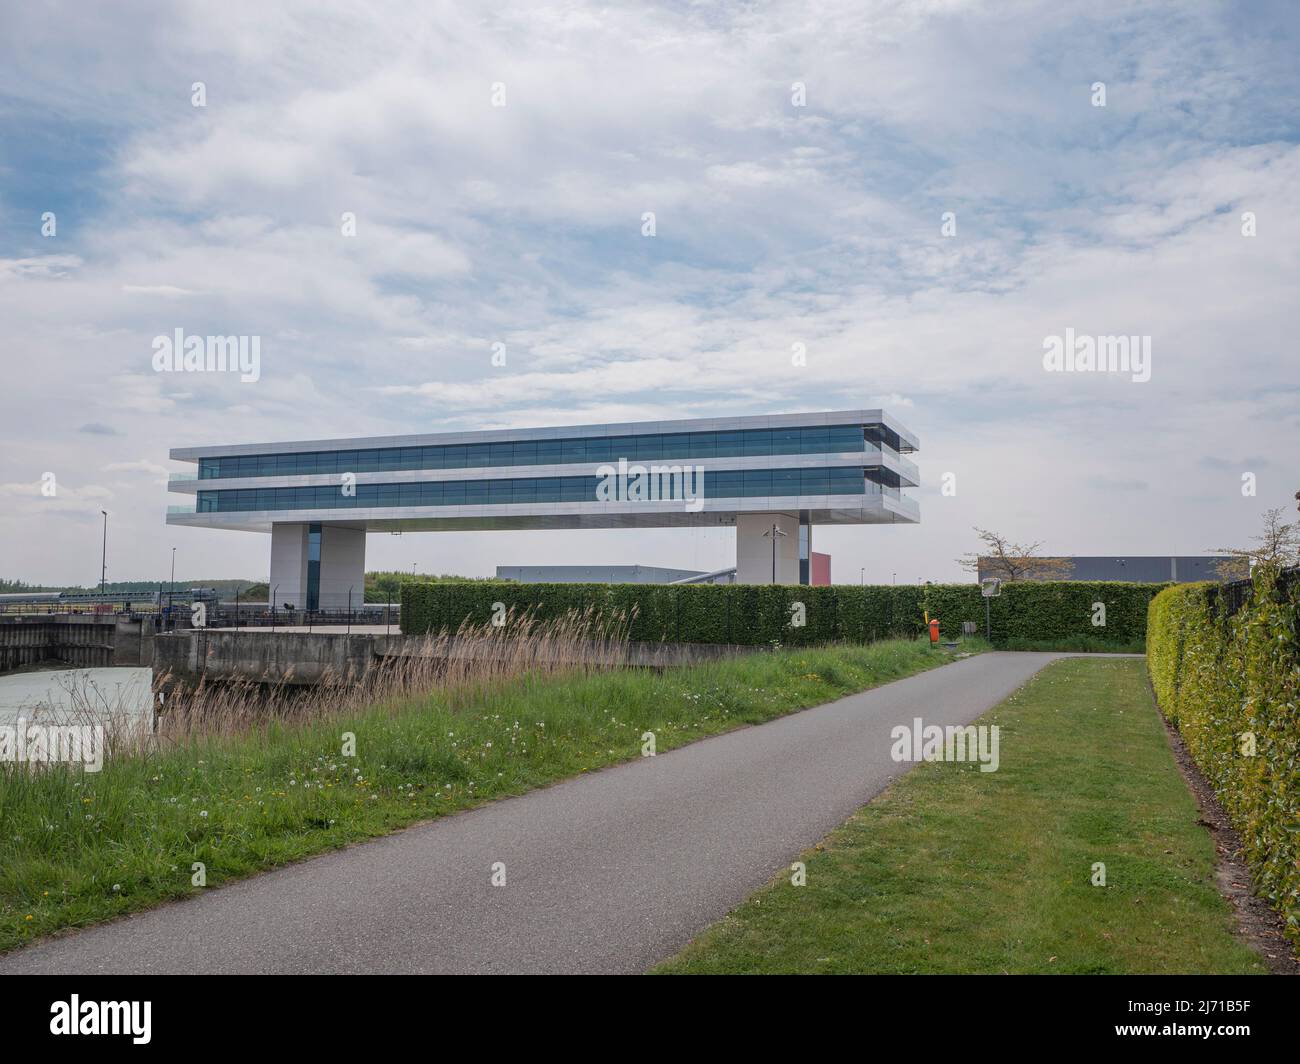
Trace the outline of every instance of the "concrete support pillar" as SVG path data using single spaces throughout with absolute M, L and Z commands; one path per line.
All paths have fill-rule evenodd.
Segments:
M 268 594 L 272 605 L 277 609 L 288 603 L 300 610 L 305 607 L 307 586 L 307 525 L 303 523 L 277 523 L 272 525 L 271 542 L 271 555 Z
M 319 609 L 343 609 L 349 606 L 349 591 L 351 604 L 354 608 L 364 602 L 365 541 L 366 534 L 364 529 L 325 525 L 321 529 L 320 573 L 319 582 Z
M 275 523 L 272 528 L 271 561 L 269 583 L 276 608 L 289 604 L 295 608 L 344 609 L 349 605 L 349 591 L 354 608 L 364 602 L 365 529 L 310 523 Z
M 798 512 L 776 512 L 738 515 L 736 521 L 737 567 L 736 582 L 750 584 L 773 584 L 773 524 L 785 535 L 776 535 L 775 584 L 796 584 L 800 583 L 799 540 L 800 516 Z

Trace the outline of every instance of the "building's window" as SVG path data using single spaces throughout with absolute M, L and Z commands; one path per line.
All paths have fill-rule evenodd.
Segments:
M 735 498 L 742 496 L 743 482 L 743 473 L 730 471 L 706 471 L 705 478 L 705 487 L 706 497 L 717 498 Z
M 763 456 L 772 454 L 772 433 L 768 430 L 750 430 L 743 433 L 743 453 L 748 456 Z
M 197 512 L 258 511 L 365 508 L 387 509 L 412 506 L 507 505 L 520 503 L 593 502 L 599 478 L 585 474 L 580 476 L 357 485 L 354 494 L 345 495 L 338 485 L 244 489 L 208 490 L 197 492 Z M 757 470 L 705 470 L 704 489 L 706 498 L 781 497 L 875 493 L 900 494 L 897 485 L 865 478 L 863 467 L 837 467 L 829 468 Z M 672 481 L 674 494 L 680 492 L 680 478 Z M 881 477 L 880 471 L 871 470 L 871 476 Z
M 871 427 L 845 426 L 690 433 L 651 434 L 456 445 L 311 452 L 268 456 L 242 456 L 203 458 L 199 464 L 199 479 L 327 474 L 422 469 L 445 469 L 564 464 L 611 463 L 626 457 L 629 461 L 694 460 L 721 457 L 861 452 L 871 438 L 873 451 L 884 438 L 896 442 L 896 437 Z
M 864 470 L 860 468 L 842 467 L 832 467 L 826 471 L 829 477 L 831 494 L 860 494 L 863 490 Z
M 687 454 L 694 458 L 710 458 L 716 456 L 716 433 L 694 433 L 690 434 Z
M 625 457 L 617 452 L 614 438 L 601 437 L 588 440 L 586 444 L 586 461 L 595 463 L 608 464 L 616 462 L 619 457 Z
M 801 437 L 799 428 L 790 428 L 786 429 L 776 429 L 771 431 L 771 450 L 767 453 L 778 454 L 799 454 L 801 450 Z
M 859 452 L 865 450 L 865 438 L 861 426 L 838 426 L 828 429 L 828 453 Z
M 715 452 L 717 457 L 736 457 L 744 455 L 744 432 L 734 431 L 736 432 L 717 432 L 715 439 Z
M 798 496 L 801 491 L 801 471 L 797 469 L 772 471 L 771 496 Z
M 806 469 L 801 471 L 801 494 L 808 495 L 825 495 L 830 493 L 830 479 L 828 470 L 814 470 Z
M 800 430 L 800 451 L 805 454 L 826 453 L 829 447 L 830 437 L 829 429 L 825 427 L 818 427 L 814 428 L 804 428 Z

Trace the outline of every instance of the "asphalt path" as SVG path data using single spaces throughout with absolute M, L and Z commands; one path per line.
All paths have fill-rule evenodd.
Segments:
M 1060 654 L 992 652 L 978 655 L 824 705 L 460 813 L 248 879 L 96 928 L 50 939 L 0 957 L 0 973 L 638 973 L 674 953 L 850 816 L 910 766 L 890 760 L 890 729 L 920 716 L 926 724 L 967 724 L 1000 702 Z M 492 885 L 493 865 L 504 864 L 505 885 Z

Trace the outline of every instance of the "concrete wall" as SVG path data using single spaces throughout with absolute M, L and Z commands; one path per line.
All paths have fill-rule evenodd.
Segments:
M 319 595 L 319 607 L 323 609 L 343 609 L 349 605 L 349 592 L 351 588 L 351 605 L 356 606 L 364 602 L 365 530 L 324 524 L 321 531 L 321 561 Z
M 20 615 L 0 619 L 0 672 L 43 662 L 57 662 L 80 667 L 101 667 L 127 665 L 150 666 L 153 654 L 153 627 L 151 621 L 106 615 L 85 614 L 81 615 Z
M 373 663 L 375 636 L 366 634 L 280 632 L 247 630 L 193 630 L 160 635 L 155 639 L 153 667 L 158 678 L 168 674 L 177 679 L 191 679 L 205 673 L 211 678 L 313 684 L 328 676 L 340 678 L 362 676 Z
M 358 678 L 387 658 L 414 656 L 461 660 L 491 659 L 502 652 L 497 638 L 452 641 L 372 633 L 320 633 L 225 629 L 216 631 L 194 630 L 159 635 L 154 642 L 154 675 L 190 683 L 203 674 L 210 680 L 235 680 L 310 685 L 325 679 Z M 582 660 L 605 660 L 608 664 L 658 668 L 755 652 L 760 648 L 724 645 L 631 642 L 556 648 L 559 655 L 574 653 Z M 567 658 L 557 657 L 546 660 L 563 661 Z
M 798 584 L 800 580 L 799 551 L 799 531 L 800 521 L 798 512 L 769 513 L 738 515 L 736 521 L 737 567 L 736 582 L 743 584 L 769 584 L 773 582 L 772 537 L 768 534 L 775 523 L 786 536 L 777 538 L 776 584 Z
M 272 526 L 271 556 L 269 579 L 270 594 L 274 596 L 274 605 L 278 608 L 287 602 L 298 608 L 303 608 L 306 600 L 307 576 L 307 525 L 302 523 L 277 523 Z

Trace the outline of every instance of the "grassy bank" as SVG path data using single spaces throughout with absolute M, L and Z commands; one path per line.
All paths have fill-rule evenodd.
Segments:
M 756 723 L 936 666 L 949 658 L 919 642 L 887 642 L 867 646 L 781 651 L 658 673 L 621 671 L 546 677 L 524 676 L 391 699 L 345 716 L 274 725 L 245 735 L 187 735 L 171 749 L 111 758 L 99 774 L 59 766 L 37 773 L 0 765 L 0 949 L 12 948 L 41 934 L 100 921 L 204 889 L 191 884 L 195 862 L 204 864 L 207 887 L 441 815 L 641 755 L 642 733 L 652 730 L 661 751 L 747 723 Z M 344 756 L 345 733 L 355 734 L 355 756 Z
M 1001 728 L 1000 770 L 983 774 L 973 764 L 922 763 L 801 859 L 807 863 L 807 886 L 793 887 L 786 872 L 659 969 L 665 972 L 1105 973 L 1264 972 L 1263 964 L 1232 935 L 1230 910 L 1213 885 L 1213 841 L 1199 825 L 1196 806 L 1178 771 L 1150 696 L 1142 661 L 1073 659 L 1054 664 L 979 722 Z M 1106 886 L 1091 886 L 1094 863 L 1105 863 Z

